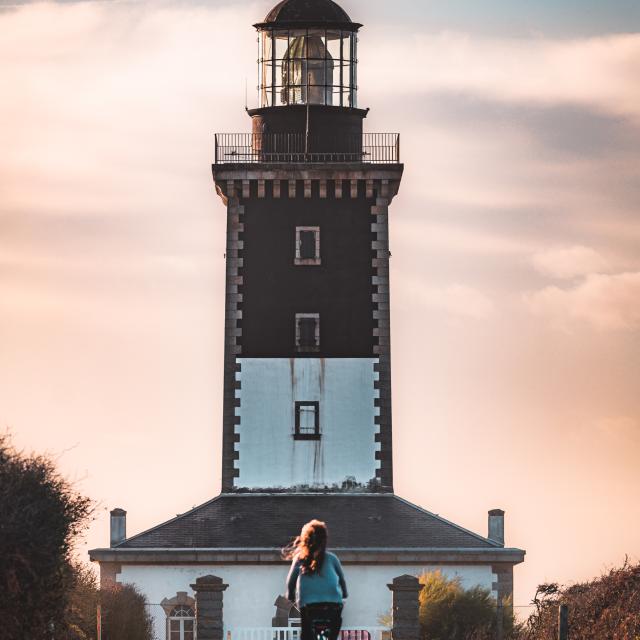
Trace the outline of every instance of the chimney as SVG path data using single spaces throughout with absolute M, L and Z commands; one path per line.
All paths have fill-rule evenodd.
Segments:
M 505 542 L 504 533 L 504 518 L 505 512 L 499 509 L 495 509 L 488 512 L 488 538 L 504 547 Z
M 120 508 L 116 508 L 110 512 L 110 545 L 112 548 L 125 541 L 126 537 L 126 514 L 127 512 Z

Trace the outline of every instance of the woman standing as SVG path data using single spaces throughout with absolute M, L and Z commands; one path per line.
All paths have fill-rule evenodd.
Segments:
M 327 528 L 324 522 L 313 520 L 303 526 L 300 536 L 284 550 L 284 558 L 293 560 L 287 579 L 287 596 L 290 601 L 295 602 L 301 613 L 302 621 L 302 640 L 316 640 L 314 625 L 315 621 L 327 621 L 330 629 L 329 640 L 336 640 L 341 628 L 343 600 L 348 596 L 345 579 L 339 559 L 332 553 L 327 551 Z

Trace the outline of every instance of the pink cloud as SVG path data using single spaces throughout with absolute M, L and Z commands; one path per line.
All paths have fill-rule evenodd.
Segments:
M 564 289 L 556 286 L 551 286 L 525 297 L 525 303 L 533 314 L 545 318 L 555 326 L 568 330 L 575 325 L 584 323 L 599 330 L 640 330 L 640 272 L 610 275 L 592 274 L 574 287 Z
M 395 41 L 387 37 L 371 38 L 362 46 L 370 63 L 361 73 L 361 84 L 375 85 L 379 78 L 383 77 L 388 90 L 402 93 L 408 90 L 471 92 L 498 100 L 544 104 L 583 104 L 614 114 L 640 119 L 640 87 L 636 81 L 640 70 L 640 34 L 621 34 L 571 40 L 483 38 L 459 33 L 444 32 L 436 35 L 420 35 Z M 399 65 L 398 60 L 423 61 L 429 67 L 417 67 L 413 64 Z
M 458 283 L 441 286 L 435 286 L 429 283 L 421 282 L 418 278 L 406 276 L 398 280 L 398 290 L 402 296 L 408 295 L 432 310 L 436 310 L 460 318 L 469 318 L 475 320 L 484 320 L 492 316 L 494 309 L 494 304 L 490 297 L 473 287 Z
M 576 245 L 577 246 L 555 248 L 537 252 L 532 257 L 533 266 L 542 274 L 559 279 L 569 279 L 580 276 L 606 271 L 608 267 L 607 261 L 596 251 L 592 248 Z

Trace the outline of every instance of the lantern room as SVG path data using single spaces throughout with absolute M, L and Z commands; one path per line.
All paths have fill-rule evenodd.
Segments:
M 318 105 L 353 108 L 357 107 L 357 32 L 362 25 L 352 22 L 344 10 L 331 0 L 285 0 L 270 11 L 264 22 L 254 25 L 259 33 L 259 103 L 261 108 L 296 105 Z

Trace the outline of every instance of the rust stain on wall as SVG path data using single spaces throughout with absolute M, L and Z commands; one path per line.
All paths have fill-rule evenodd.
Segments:
M 322 439 L 314 441 L 313 464 L 313 482 L 316 486 L 322 484 L 324 473 L 324 463 L 323 456 Z
M 289 358 L 290 368 L 290 375 L 291 381 L 292 395 L 295 389 L 295 358 Z

